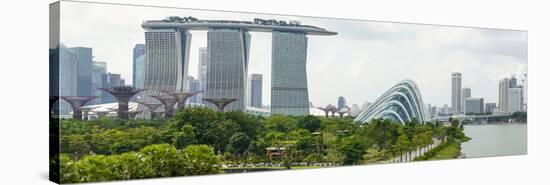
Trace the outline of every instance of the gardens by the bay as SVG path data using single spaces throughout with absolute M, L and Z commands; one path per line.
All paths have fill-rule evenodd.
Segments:
M 391 161 L 402 161 L 456 158 L 460 154 L 459 143 L 466 138 L 457 123 L 445 126 L 440 123 L 419 124 L 414 121 L 404 125 L 388 120 L 377 119 L 367 123 L 355 123 L 351 117 L 333 118 L 310 116 L 292 116 L 274 115 L 267 117 L 257 116 L 238 111 L 230 112 L 222 112 L 202 107 L 195 107 L 177 110 L 171 118 L 158 118 L 149 120 L 112 118 L 104 117 L 95 120 L 59 119 L 60 139 L 60 149 L 59 164 L 62 183 L 85 182 L 176 176 L 183 176 L 268 170 L 313 168 L 348 165 L 384 163 Z M 432 144 L 436 140 L 444 141 L 438 147 L 425 147 Z M 423 149 L 422 156 L 409 159 Z

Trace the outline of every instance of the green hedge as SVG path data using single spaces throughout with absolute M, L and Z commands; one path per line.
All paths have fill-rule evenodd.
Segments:
M 72 160 L 66 153 L 60 156 L 61 183 L 69 183 L 92 182 L 118 180 L 136 179 L 156 177 L 163 177 L 210 174 L 214 174 L 219 173 L 221 161 L 214 153 L 213 149 L 206 145 L 190 145 L 182 150 L 178 150 L 174 147 L 167 144 L 157 144 L 148 146 L 143 148 L 138 152 L 130 152 L 113 155 L 88 155 L 77 161 Z

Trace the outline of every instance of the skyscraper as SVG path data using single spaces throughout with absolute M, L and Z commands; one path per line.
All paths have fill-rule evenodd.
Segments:
M 263 84 L 262 74 L 251 74 L 250 77 L 250 87 L 249 92 L 250 90 L 250 97 L 249 95 L 250 101 L 250 106 L 253 107 L 261 108 L 262 106 L 262 82 Z
M 90 104 L 97 104 L 101 103 L 101 101 L 102 91 L 98 89 L 102 87 L 103 87 L 102 82 L 102 76 L 107 73 L 106 72 L 107 64 L 106 62 L 102 62 L 94 61 L 92 67 L 92 95 L 95 96 L 100 97 L 95 99 L 91 100 Z
M 307 43 L 308 39 L 304 33 L 286 32 L 273 31 L 272 36 L 272 57 L 271 98 L 271 114 L 298 115 L 304 115 L 309 114 L 309 108 L 308 104 L 309 100 L 306 68 L 307 54 Z
M 249 59 L 250 39 L 250 35 L 248 32 L 241 29 L 218 29 L 210 28 L 207 34 L 208 52 L 207 80 L 204 98 L 217 99 L 219 98 L 238 99 L 225 108 L 225 111 L 231 111 L 236 110 L 245 111 L 245 94 L 247 71 Z M 215 105 L 211 103 L 206 103 L 207 106 L 213 109 L 217 109 Z
M 462 88 L 462 112 L 466 113 L 465 110 L 465 101 L 467 98 L 471 98 L 471 89 L 466 87 L 464 88 Z
M 194 92 L 199 91 L 201 86 L 200 81 L 201 80 L 196 79 L 192 76 L 190 76 L 188 77 L 189 81 L 189 90 L 190 92 Z M 193 96 L 189 97 L 187 103 L 192 103 L 197 104 L 201 102 L 199 98 L 199 95 L 202 93 L 198 93 Z
M 511 88 L 509 89 L 508 100 L 508 111 L 506 112 L 512 113 L 516 112 L 523 111 L 523 90 L 522 86 L 517 86 L 513 88 Z
M 182 91 L 189 87 L 187 77 L 189 51 L 191 38 L 191 34 L 187 31 L 174 28 L 161 29 L 145 28 L 148 30 L 145 34 L 145 64 L 143 88 L 149 90 L 142 93 L 142 101 L 146 103 L 153 103 L 158 101 L 150 96 L 158 95 L 165 95 L 160 91 Z M 139 106 L 137 110 L 146 110 L 145 106 Z
M 208 57 L 208 51 L 207 47 L 203 47 L 199 48 L 199 59 L 198 78 L 200 86 L 199 90 L 205 91 L 204 90 L 206 89 L 207 77 Z M 197 103 L 203 103 L 203 101 L 202 99 L 204 95 L 203 93 L 200 93 L 194 96 L 197 96 Z
M 500 112 L 507 113 L 508 111 L 509 103 L 508 105 L 509 95 L 510 80 L 509 78 L 505 78 L 499 81 L 499 100 L 498 104 L 499 110 Z
M 497 104 L 495 103 L 486 103 L 485 106 L 485 112 L 489 113 L 493 113 L 496 109 L 497 108 Z
M 462 88 L 461 83 L 462 78 L 461 73 L 455 72 L 456 73 L 452 73 L 452 90 L 451 88 L 452 94 L 451 93 L 452 100 L 451 105 L 452 109 L 452 113 L 458 113 L 462 111 L 462 101 L 461 92 Z
M 298 22 L 294 21 L 288 24 L 284 21 L 256 19 L 252 22 L 248 21 L 224 20 L 200 20 L 196 18 L 171 16 L 165 19 L 144 21 L 141 26 L 147 30 L 146 37 L 153 32 L 169 32 L 186 33 L 187 37 L 183 40 L 187 41 L 191 38 L 187 30 L 208 30 L 207 39 L 207 56 L 199 55 L 200 58 L 206 58 L 206 79 L 200 76 L 205 73 L 199 71 L 199 79 L 207 83 L 202 83 L 205 87 L 204 99 L 237 99 L 224 109 L 227 110 L 244 110 L 246 103 L 247 71 L 249 59 L 250 41 L 249 31 L 262 32 L 268 32 L 272 34 L 272 99 L 272 113 L 296 115 L 309 114 L 306 66 L 307 46 L 307 35 L 334 35 L 338 34 L 316 26 L 302 25 Z M 150 60 L 154 56 L 149 56 L 150 46 L 146 38 L 146 46 L 147 64 L 156 63 Z M 176 54 L 181 58 L 187 59 L 187 52 Z M 188 44 L 179 44 L 178 47 L 189 48 Z M 187 69 L 183 66 L 183 71 L 177 74 L 187 74 Z M 207 103 L 207 106 L 214 108 L 213 103 Z M 167 40 L 172 43 L 168 37 L 157 41 Z M 146 80 L 145 88 L 150 89 Z M 178 39 L 174 39 L 179 43 L 184 43 Z M 147 72 L 146 79 L 150 76 Z M 162 76 L 172 76 L 166 74 Z M 185 83 L 182 87 L 187 87 Z M 152 90 L 160 89 L 157 87 Z
M 338 99 L 337 105 L 339 110 L 344 108 L 346 105 L 346 100 L 343 96 L 339 96 Z
M 430 111 L 430 115 L 432 116 L 436 116 L 437 114 L 437 106 L 432 106 Z
M 74 47 L 69 49 L 74 53 L 76 58 L 77 74 L 77 96 L 91 96 L 92 94 L 92 48 L 80 47 Z
M 133 82 L 133 86 L 137 88 L 144 88 L 145 74 L 146 56 L 144 55 L 142 55 L 135 59 L 134 64 L 134 70 L 135 70 L 133 74 L 134 81 Z
M 58 96 L 77 96 L 77 61 L 75 53 L 65 46 L 61 44 L 59 47 L 59 59 L 58 64 L 53 64 L 53 68 L 58 70 L 58 75 L 53 76 L 59 81 L 52 83 L 55 84 L 58 82 Z M 72 110 L 70 104 L 65 101 L 58 101 L 58 106 L 54 107 L 54 109 L 58 108 L 60 115 L 68 115 Z
M 136 75 L 139 73 L 137 61 L 138 58 L 145 54 L 145 45 L 143 44 L 136 44 L 133 49 L 133 53 L 132 72 L 132 81 L 133 87 L 138 87 L 136 83 L 137 79 Z
M 444 114 L 449 114 L 450 112 L 451 107 L 450 109 L 447 104 L 444 104 L 442 108 L 442 111 L 440 111 Z
M 484 99 L 482 98 L 466 98 L 465 101 L 465 109 L 464 113 L 483 113 L 484 111 Z
M 512 88 L 516 88 L 517 86 L 517 80 L 513 75 L 510 79 L 509 83 L 510 83 L 509 87 Z

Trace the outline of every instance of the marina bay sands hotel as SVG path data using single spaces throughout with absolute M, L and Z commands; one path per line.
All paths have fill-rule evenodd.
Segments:
M 187 81 L 188 63 L 191 39 L 191 30 L 207 30 L 207 75 L 203 98 L 216 99 L 238 99 L 226 107 L 225 111 L 238 110 L 245 111 L 247 81 L 251 36 L 249 32 L 272 32 L 271 85 L 271 114 L 298 115 L 309 114 L 309 100 L 306 68 L 308 39 L 307 35 L 323 35 L 328 36 L 338 34 L 316 26 L 302 25 L 296 21 L 284 21 L 256 19 L 252 22 L 248 21 L 214 20 L 200 20 L 193 17 L 170 17 L 163 20 L 151 20 L 142 22 L 142 26 L 145 30 L 145 54 L 146 58 L 144 88 L 151 90 L 148 95 L 156 95 L 162 91 L 187 91 Z M 214 107 L 214 104 L 207 103 L 209 107 Z

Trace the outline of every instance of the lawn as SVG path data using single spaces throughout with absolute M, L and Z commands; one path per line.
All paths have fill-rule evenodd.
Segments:
M 440 151 L 433 157 L 428 160 L 435 160 L 450 159 L 454 159 L 459 155 L 460 155 L 461 148 L 460 147 L 460 143 L 456 142 L 452 142 L 446 147 Z

